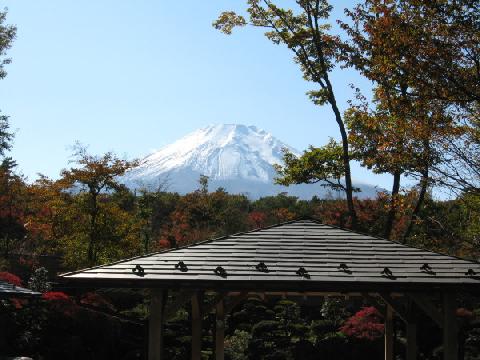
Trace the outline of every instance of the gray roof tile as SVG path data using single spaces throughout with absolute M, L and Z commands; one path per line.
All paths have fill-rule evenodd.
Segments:
M 383 239 L 365 235 L 323 224 L 313 220 L 299 220 L 271 227 L 212 240 L 177 249 L 170 249 L 165 251 L 62 275 L 63 280 L 73 284 L 108 286 L 114 286 L 209 287 L 244 287 L 289 290 L 296 287 L 304 291 L 341 287 L 372 288 L 376 284 L 396 287 L 431 286 L 460 286 L 477 288 L 480 284 L 480 264 L 445 255 L 407 246 Z M 221 266 L 227 271 L 227 277 L 222 277 L 214 274 L 214 268 Z M 268 267 L 269 272 L 260 272 L 255 266 L 263 261 Z M 186 264 L 188 271 L 183 272 L 174 267 L 180 260 Z M 300 266 L 308 271 L 309 279 L 296 274 Z M 132 269 L 139 264 L 144 270 L 143 276 L 133 273 Z M 392 278 L 381 273 L 386 266 L 393 272 Z M 420 269 L 426 262 L 431 268 L 431 273 Z M 342 271 L 338 268 L 342 263 L 348 265 L 348 272 Z M 470 268 L 474 271 L 474 276 L 465 274 Z

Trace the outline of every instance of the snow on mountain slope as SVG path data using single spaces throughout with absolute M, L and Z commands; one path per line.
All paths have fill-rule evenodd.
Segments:
M 274 174 L 272 165 L 282 161 L 281 149 L 285 147 L 295 151 L 287 145 L 279 141 L 266 132 L 253 126 L 237 125 L 213 125 L 196 131 L 165 147 L 157 152 L 146 157 L 134 172 L 135 177 L 156 177 L 169 172 L 181 170 L 187 168 L 208 176 L 213 180 L 246 179 L 266 183 L 270 183 Z
M 233 193 L 246 193 L 255 198 L 262 196 L 273 195 L 283 191 L 304 198 L 310 198 L 314 195 L 325 196 L 327 190 L 318 185 L 298 185 L 287 187 L 272 184 L 276 173 L 272 165 L 282 163 L 282 149 L 287 148 L 292 152 L 298 154 L 296 150 L 257 127 L 233 124 L 222 124 L 209 126 L 195 131 L 143 159 L 138 167 L 128 172 L 124 177 L 124 183 L 131 188 L 145 187 L 153 188 L 164 182 L 168 183 L 168 190 L 184 193 L 198 189 L 198 177 L 202 174 L 210 177 L 210 189 L 213 190 L 220 186 Z M 371 186 L 365 186 L 366 191 L 361 197 L 373 196 L 375 192 Z

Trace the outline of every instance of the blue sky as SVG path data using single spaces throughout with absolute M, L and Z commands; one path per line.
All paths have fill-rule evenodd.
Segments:
M 30 0 L 0 0 L 0 7 L 9 7 L 8 22 L 18 25 L 18 37 L 9 53 L 13 63 L 7 67 L 8 77 L 0 82 L 0 110 L 10 116 L 11 127 L 17 131 L 12 154 L 23 173 L 33 180 L 39 172 L 55 178 L 63 167 L 67 167 L 72 145 L 77 141 L 88 145 L 92 153 L 112 151 L 130 158 L 143 156 L 198 128 L 215 123 L 237 123 L 258 126 L 301 151 L 310 144 L 323 145 L 330 136 L 338 137 L 338 131 L 330 108 L 314 106 L 304 94 L 313 86 L 305 82 L 289 51 L 283 47 L 271 44 L 258 29 L 240 29 L 231 36 L 225 36 L 210 26 L 221 11 L 231 9 L 242 10 L 244 2 L 227 0 L 205 1 L 104 0 L 98 1 L 51 0 L 42 2 Z M 370 85 L 351 70 L 336 69 L 332 78 L 340 105 L 345 108 L 347 100 L 352 97 L 350 82 L 368 91 Z M 354 165 L 354 178 L 390 188 L 390 176 L 376 176 Z M 352 1 L 336 0 L 332 19 L 342 16 L 342 8 L 351 5 Z

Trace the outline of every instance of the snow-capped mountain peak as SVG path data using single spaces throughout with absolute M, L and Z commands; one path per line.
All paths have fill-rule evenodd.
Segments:
M 135 169 L 129 174 L 129 178 L 148 178 L 157 177 L 167 173 L 187 170 L 209 176 L 213 180 L 236 180 L 243 179 L 265 183 L 271 183 L 274 175 L 273 164 L 282 162 L 282 149 L 287 148 L 296 153 L 296 151 L 267 132 L 256 127 L 236 124 L 222 124 L 218 125 L 212 125 L 195 131 L 143 159 L 139 167 Z

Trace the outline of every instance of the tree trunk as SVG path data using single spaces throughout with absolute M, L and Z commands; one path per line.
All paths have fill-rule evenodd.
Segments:
M 393 175 L 393 184 L 392 188 L 390 208 L 388 214 L 385 226 L 384 237 L 389 240 L 391 235 L 396 214 L 397 204 L 397 199 L 400 187 L 400 183 L 401 173 L 400 171 L 396 171 Z
M 90 222 L 89 241 L 87 253 L 88 260 L 89 264 L 94 265 L 95 263 L 95 250 L 94 250 L 96 239 L 96 222 L 98 213 L 97 200 L 97 193 L 91 193 L 92 199 L 92 211 L 90 215 Z
M 343 156 L 343 160 L 345 171 L 345 189 L 350 220 L 351 220 L 351 226 L 353 229 L 357 228 L 357 218 L 353 200 L 353 189 L 351 175 L 349 149 L 348 136 L 339 110 L 337 105 L 332 86 L 330 82 L 327 73 L 324 78 L 326 84 L 330 95 L 329 100 L 333 111 L 335 115 L 335 118 L 340 130 L 342 141 Z
M 413 229 L 414 223 L 418 219 L 418 215 L 420 211 L 423 204 L 428 187 L 428 183 L 429 173 L 428 168 L 426 168 L 422 175 L 420 182 L 421 187 L 417 202 L 414 209 L 407 229 L 402 239 L 402 243 L 406 243 Z

